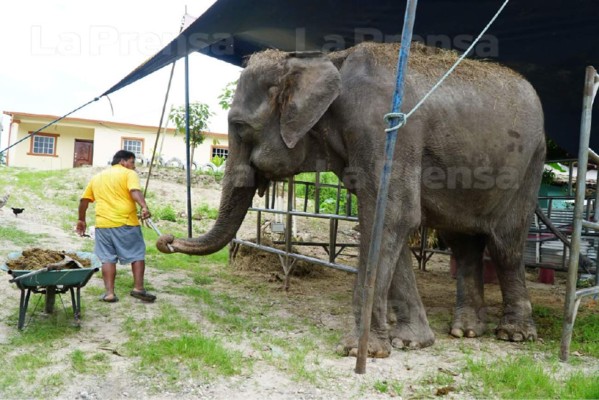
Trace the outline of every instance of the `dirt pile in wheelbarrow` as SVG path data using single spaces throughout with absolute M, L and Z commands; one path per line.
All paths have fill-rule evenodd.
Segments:
M 63 251 L 58 251 L 36 248 L 23 250 L 22 255 L 16 259 L 7 261 L 6 264 L 10 270 L 38 270 L 44 268 L 50 264 L 54 264 L 61 261 L 65 258 L 65 255 L 80 263 L 85 268 L 89 268 L 91 264 L 90 260 L 78 257 L 76 253 L 70 253 Z M 69 269 L 74 269 L 79 267 L 73 263 L 68 263 L 63 267 Z

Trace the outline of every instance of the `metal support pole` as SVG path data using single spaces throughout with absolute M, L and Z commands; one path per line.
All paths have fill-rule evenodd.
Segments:
M 594 206 L 591 218 L 590 219 L 594 222 L 599 222 L 599 187 L 596 187 L 595 193 Z M 599 168 L 597 171 L 596 182 L 599 182 Z
M 148 171 L 148 178 L 147 178 L 144 190 L 144 196 L 147 196 L 147 192 L 150 179 L 155 158 L 161 131 L 167 103 L 174 74 L 175 66 L 177 61 L 173 61 L 172 63 L 166 91 L 159 123 L 154 146 L 152 154 Z M 181 23 L 179 34 L 181 33 L 184 27 L 185 21 L 185 17 L 183 17 Z M 165 125 L 165 132 L 166 130 L 166 123 Z
M 190 172 L 191 174 L 190 137 L 190 112 L 189 89 L 189 57 L 187 54 L 184 58 L 185 72 L 185 119 L 186 127 L 185 131 L 186 137 L 186 164 L 187 198 L 187 216 L 188 238 L 192 238 L 192 226 L 191 191 L 191 179 Z
M 294 210 L 294 184 L 293 177 L 288 178 L 288 194 L 287 203 L 286 224 L 285 235 L 286 247 L 286 251 L 288 254 L 292 252 L 292 244 L 293 236 L 292 238 L 293 226 L 293 216 L 290 212 Z M 289 259 L 287 256 L 286 263 L 289 266 Z M 282 189 L 284 194 L 284 184 L 282 184 Z
M 329 225 L 329 262 L 334 264 L 336 256 L 337 238 L 338 224 L 338 220 L 331 217 Z
M 320 172 L 317 171 L 315 174 L 315 197 L 314 195 L 315 201 L 315 211 L 313 211 L 317 214 L 320 213 L 320 191 L 321 187 L 320 176 Z
M 580 250 L 581 232 L 583 224 L 583 210 L 585 197 L 586 177 L 591 128 L 592 106 L 595 95 L 599 86 L 599 81 L 596 70 L 588 65 L 586 72 L 583 100 L 577 174 L 575 203 L 572 235 L 566 287 L 566 294 L 563 325 L 560 350 L 560 358 L 563 362 L 568 360 L 571 338 L 579 300 L 577 302 L 576 286 L 578 275 L 578 266 Z
M 377 200 L 368 257 L 362 291 L 362 306 L 360 324 L 360 334 L 355 372 L 359 374 L 365 374 L 366 362 L 368 354 L 368 337 L 371 324 L 372 310 L 383 228 L 388 192 L 398 127 L 387 132 L 385 150 L 385 161 L 381 175 L 377 196 Z M 403 99 L 404 77 L 407 67 L 417 4 L 417 0 L 408 0 L 405 13 L 397 71 L 397 79 L 392 107 L 392 113 L 398 113 L 401 109 Z M 398 118 L 391 118 L 389 124 L 390 128 L 400 123 Z
M 419 266 L 420 270 L 425 271 L 426 269 L 426 255 L 427 243 L 428 229 L 426 226 L 422 226 L 420 230 L 421 239 L 420 241 L 420 245 L 419 252 L 420 250 Z

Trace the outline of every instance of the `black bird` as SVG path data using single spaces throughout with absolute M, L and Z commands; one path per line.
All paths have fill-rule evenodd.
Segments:
M 24 208 L 17 208 L 11 207 L 12 210 L 15 215 L 15 217 L 19 216 L 17 215 L 23 212 L 24 210 Z

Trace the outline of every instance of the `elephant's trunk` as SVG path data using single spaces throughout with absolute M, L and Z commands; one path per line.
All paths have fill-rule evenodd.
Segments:
M 242 223 L 256 191 L 255 175 L 253 169 L 248 166 L 232 168 L 227 165 L 221 198 L 219 213 L 215 224 L 209 232 L 196 238 L 186 239 L 176 238 L 172 235 L 163 235 L 158 238 L 156 245 L 161 252 L 167 253 L 178 252 L 193 255 L 204 255 L 211 254 L 225 247 L 233 238 Z

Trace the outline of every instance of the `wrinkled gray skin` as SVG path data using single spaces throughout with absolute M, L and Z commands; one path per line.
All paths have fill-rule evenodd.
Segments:
M 399 132 L 392 171 L 368 345 L 370 357 L 387 357 L 393 346 L 415 348 L 430 346 L 434 340 L 415 282 L 407 239 L 421 224 L 438 229 L 454 253 L 458 266 L 456 307 L 451 332 L 455 336 L 477 337 L 485 332 L 482 268 L 483 252 L 486 246 L 496 264 L 503 297 L 503 315 L 496 330 L 498 339 L 515 341 L 534 340 L 536 335 L 522 262 L 523 245 L 541 178 L 545 152 L 542 109 L 534 90 L 523 78 L 502 68 L 488 73 L 477 71 L 474 77 L 456 72 L 409 120 Z M 257 189 L 262 194 L 269 180 L 287 177 L 304 171 L 327 170 L 337 174 L 358 199 L 361 240 L 359 268 L 353 299 L 356 327 L 344 343 L 345 354 L 356 355 L 362 300 L 362 291 L 384 149 L 386 124 L 382 117 L 390 108 L 395 79 L 396 46 L 389 49 L 370 44 L 327 56 L 304 57 L 271 51 L 253 56 L 241 76 L 229 115 L 229 152 L 218 220 L 213 229 L 203 236 L 188 240 L 166 235 L 159 238 L 157 245 L 162 252 L 169 252 L 168 243 L 178 252 L 201 255 L 218 251 L 230 241 L 239 227 Z M 432 61 L 411 65 L 406 83 L 404 109 L 409 111 L 450 65 L 439 67 Z M 387 312 L 395 314 L 394 323 L 388 323 Z

